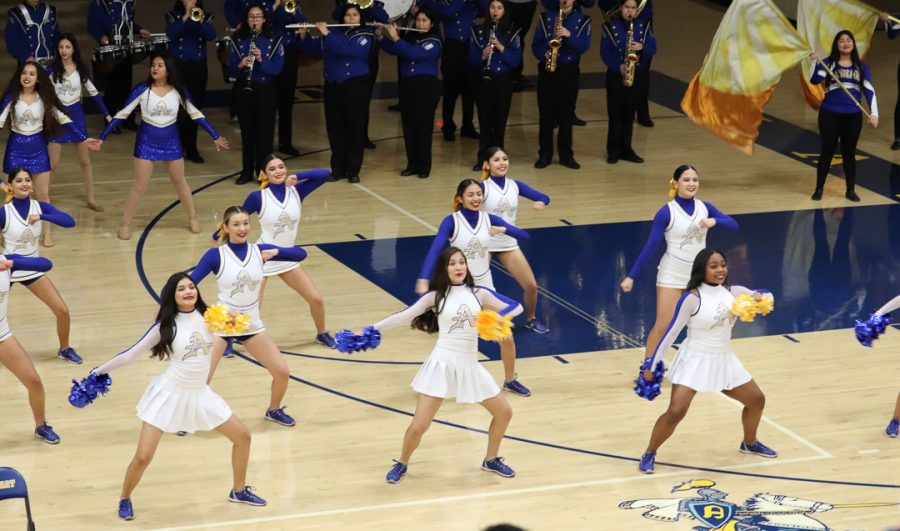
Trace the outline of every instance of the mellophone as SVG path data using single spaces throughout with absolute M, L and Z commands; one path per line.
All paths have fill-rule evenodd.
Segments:
M 124 39 L 120 36 L 116 36 L 120 42 L 116 42 L 101 46 L 94 50 L 92 57 L 95 69 L 104 72 L 110 72 L 123 61 L 128 60 L 133 64 L 138 64 L 145 60 L 148 56 L 161 54 L 167 52 L 169 48 L 170 40 L 164 33 L 150 35 L 146 40 L 132 39 Z

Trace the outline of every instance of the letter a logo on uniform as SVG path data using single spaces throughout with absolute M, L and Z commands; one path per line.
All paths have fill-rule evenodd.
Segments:
M 722 502 L 702 500 L 693 500 L 687 503 L 687 507 L 693 517 L 704 524 L 713 528 L 717 528 L 725 524 L 731 520 L 735 513 L 735 509 L 734 505 Z

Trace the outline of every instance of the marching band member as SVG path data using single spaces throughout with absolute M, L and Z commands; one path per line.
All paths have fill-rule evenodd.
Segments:
M 644 68 L 639 69 L 635 71 L 636 80 L 635 84 L 638 90 L 637 98 L 636 111 L 637 122 L 644 127 L 652 127 L 655 125 L 649 114 L 649 75 L 653 57 L 651 56 L 645 59 L 646 63 Z M 641 12 L 636 16 L 635 20 L 647 25 L 652 25 L 652 0 L 647 0 Z M 605 17 L 607 13 L 612 14 L 617 7 L 621 4 L 621 0 L 598 0 L 597 5 L 603 12 Z M 585 7 L 591 7 L 593 4 L 593 0 L 584 0 Z M 585 3 L 590 1 L 590 6 Z
M 469 43 L 478 8 L 476 0 L 441 0 L 433 2 L 433 8 L 442 20 L 444 34 L 443 49 L 441 60 L 442 90 L 442 131 L 445 141 L 454 141 L 457 128 L 454 117 L 457 98 L 461 99 L 462 117 L 460 136 L 478 140 L 479 135 L 473 124 L 476 86 L 471 78 L 470 68 L 468 64 Z
M 273 151 L 273 140 L 277 102 L 275 79 L 284 67 L 284 50 L 281 42 L 282 37 L 274 33 L 263 9 L 258 3 L 247 8 L 244 15 L 244 21 L 233 35 L 229 59 L 229 67 L 232 75 L 236 80 L 235 91 L 237 95 L 242 144 L 242 170 L 235 183 L 244 184 L 251 182 L 262 169 L 265 157 Z
M 878 126 L 878 112 L 877 101 L 869 67 L 859 57 L 854 36 L 850 31 L 842 30 L 835 36 L 829 56 L 819 63 L 816 52 L 809 53 L 814 62 L 810 83 L 814 85 L 826 82 L 825 97 L 819 109 L 818 122 L 822 149 L 818 159 L 816 187 L 811 199 L 821 201 L 824 186 L 839 139 L 841 144 L 842 163 L 846 184 L 845 197 L 854 202 L 861 201 L 855 190 L 856 164 L 856 148 L 862 127 L 862 111 L 858 106 L 863 93 L 868 101 L 871 112 L 868 122 L 873 128 Z M 831 69 L 841 81 L 840 85 L 826 72 L 826 68 Z M 847 88 L 850 95 L 840 86 Z
M 225 0 L 223 7 L 224 14 L 229 26 L 236 29 L 241 27 L 246 22 L 246 11 L 251 7 L 258 6 L 262 9 L 267 20 L 268 20 L 273 11 L 274 0 Z
M 505 0 L 506 5 L 512 25 L 520 29 L 519 37 L 522 43 L 525 43 L 527 35 L 532 23 L 537 6 L 537 0 Z M 518 92 L 531 85 L 531 81 L 523 76 L 524 60 L 512 70 L 513 74 L 513 83 L 514 91 Z
M 505 130 L 511 104 L 512 90 L 512 69 L 522 61 L 522 51 L 518 28 L 511 24 L 503 0 L 489 0 L 488 13 L 482 24 L 473 27 L 470 43 L 469 62 L 470 67 L 476 70 L 479 80 L 477 102 L 480 131 L 477 161 L 473 167 L 473 171 L 481 171 L 486 149 L 492 146 L 504 147 Z
M 607 143 L 607 162 L 614 165 L 620 159 L 641 164 L 644 160 L 632 149 L 633 124 L 637 106 L 640 78 L 636 71 L 647 68 L 647 61 L 656 51 L 656 42 L 649 24 L 635 18 L 637 7 L 637 0 L 622 0 L 620 14 L 616 17 L 604 24 L 600 50 L 601 57 L 608 68 L 606 76 L 607 108 L 609 119 Z M 634 71 L 633 86 L 624 86 L 624 80 L 628 72 L 627 57 L 631 53 L 637 54 L 638 62 L 633 65 Z M 628 45 L 629 31 L 633 21 L 633 29 L 630 46 Z
M 326 126 L 331 153 L 331 181 L 346 179 L 351 183 L 358 183 L 363 162 L 367 120 L 370 98 L 370 50 L 374 44 L 374 34 L 369 27 L 361 26 L 361 11 L 355 4 L 344 4 L 338 8 L 339 22 L 356 26 L 332 30 L 323 22 L 317 22 L 315 26 L 320 36 L 312 36 L 306 31 L 301 32 L 303 48 L 307 52 L 323 57 L 323 71 L 324 77 L 323 98 Z
M 130 224 L 141 200 L 148 187 L 153 170 L 154 161 L 163 161 L 178 196 L 187 213 L 190 231 L 196 234 L 201 230 L 195 212 L 190 188 L 185 180 L 183 150 L 177 131 L 176 118 L 182 107 L 189 117 L 205 129 L 213 139 L 217 150 L 228 149 L 228 142 L 224 137 L 220 137 L 206 118 L 193 104 L 180 81 L 173 59 L 169 56 L 157 56 L 152 59 L 148 80 L 136 86 L 122 109 L 117 113 L 98 140 L 88 140 L 90 147 L 99 151 L 103 142 L 113 130 L 140 106 L 142 119 L 135 142 L 134 153 L 134 181 L 125 202 L 121 224 L 117 232 L 118 239 L 130 240 Z
M 894 112 L 894 140 L 891 146 L 891 150 L 900 150 L 900 62 L 898 62 L 898 97 Z M 885 30 L 889 38 L 893 39 L 900 35 L 900 22 L 892 21 L 888 13 L 882 12 L 879 17 L 885 26 Z
M 21 64 L 31 59 L 43 64 L 52 59 L 56 52 L 56 47 L 59 37 L 59 32 L 56 13 L 56 8 L 40 0 L 22 0 L 19 4 L 8 10 L 6 27 L 4 35 L 8 52 Z
M 575 0 L 562 0 L 560 9 L 541 13 L 532 45 L 532 52 L 538 63 L 539 149 L 539 156 L 533 167 L 544 168 L 551 164 L 553 153 L 553 125 L 558 124 L 559 130 L 557 139 L 560 164 L 573 170 L 581 167 L 574 158 L 572 146 L 572 130 L 578 86 L 580 56 L 589 49 L 591 34 L 591 18 L 572 8 Z M 555 39 L 561 42 L 554 64 L 555 72 L 547 70 L 551 55 L 550 42 Z M 563 15 L 563 22 L 557 22 L 561 11 Z
M 166 35 L 171 41 L 170 51 L 183 84 L 194 105 L 198 110 L 202 109 L 206 96 L 208 76 L 207 55 L 207 43 L 216 39 L 216 32 L 213 22 L 213 15 L 204 9 L 203 0 L 176 0 L 171 11 L 166 14 Z M 178 122 L 179 133 L 185 153 L 184 158 L 195 163 L 205 162 L 197 147 L 197 124 L 187 116 L 179 113 Z M 201 20 L 195 20 L 191 12 L 198 8 L 202 13 Z
M 293 110 L 298 73 L 297 56 L 300 51 L 298 31 L 285 29 L 286 25 L 307 22 L 307 18 L 303 15 L 299 0 L 295 2 L 293 11 L 289 13 L 283 0 L 276 0 L 272 6 L 272 18 L 274 29 L 283 33 L 284 67 L 276 79 L 278 126 L 278 151 L 282 154 L 295 157 L 301 154 L 293 145 Z
M 406 176 L 417 174 L 419 178 L 427 178 L 430 174 L 432 163 L 432 143 L 435 112 L 440 95 L 440 83 L 437 78 L 442 45 L 433 14 L 429 11 L 419 10 L 415 17 L 415 29 L 422 30 L 426 33 L 408 32 L 402 38 L 393 24 L 384 27 L 387 38 L 380 37 L 381 47 L 387 52 L 398 56 L 400 68 L 399 90 L 402 124 L 407 161 L 406 167 L 399 175 Z

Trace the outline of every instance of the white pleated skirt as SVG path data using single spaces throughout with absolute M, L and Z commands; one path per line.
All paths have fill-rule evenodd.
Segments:
M 440 398 L 456 398 L 457 403 L 478 403 L 496 396 L 500 393 L 500 389 L 489 373 L 478 361 L 476 352 L 465 352 L 455 351 L 441 347 L 435 347 L 412 381 L 411 386 L 417 393 Z
M 717 392 L 734 389 L 750 381 L 752 377 L 732 351 L 716 352 L 705 352 L 692 349 L 686 342 L 680 349 L 667 374 L 667 378 L 674 384 L 682 385 L 699 392 Z
M 664 254 L 659 264 L 658 269 L 656 285 L 662 287 L 680 289 L 685 289 L 689 281 L 692 268 L 692 263 L 687 263 L 674 258 L 668 254 Z
M 224 423 L 232 416 L 232 412 L 226 402 L 207 385 L 194 388 L 188 388 L 175 382 L 165 371 L 155 378 L 150 384 L 136 407 L 137 415 L 141 420 L 165 432 L 174 433 L 181 431 L 192 433 L 199 431 L 211 431 Z

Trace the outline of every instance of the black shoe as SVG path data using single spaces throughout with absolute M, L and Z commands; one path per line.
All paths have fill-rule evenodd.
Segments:
M 561 159 L 560 162 L 561 165 L 571 169 L 575 169 L 576 170 L 581 168 L 580 164 L 573 158 L 566 159 Z
M 407 168 L 400 172 L 401 177 L 402 176 L 410 176 L 419 173 L 418 170 L 407 167 Z
M 246 184 L 252 181 L 253 179 L 252 175 L 242 174 L 237 178 L 236 183 L 236 184 L 241 185 Z
M 399 103 L 396 104 L 388 105 L 387 110 L 390 111 L 395 112 L 399 112 L 401 111 L 401 107 Z
M 472 168 L 472 171 L 476 171 L 479 172 L 483 171 L 483 164 L 482 162 L 478 162 L 474 164 Z
M 184 158 L 189 161 L 199 164 L 203 164 L 206 160 L 198 153 L 193 153 L 189 154 L 187 154 Z
M 643 120 L 638 120 L 639 125 L 650 128 L 654 127 L 655 123 L 654 124 L 653 120 L 648 118 L 649 119 Z
M 855 192 L 854 190 L 847 190 L 845 194 L 845 198 L 853 202 L 860 202 L 860 198 L 859 197 Z
M 584 120 L 575 115 L 573 115 L 572 124 L 574 126 L 586 126 L 587 124 L 588 123 Z
M 360 181 L 360 180 L 359 176 L 355 175 L 348 178 L 349 183 L 359 183 Z
M 345 176 L 334 174 L 333 174 L 328 178 L 328 182 L 336 182 L 345 178 L 347 178 Z
M 632 153 L 623 157 L 622 158 L 622 159 L 633 163 L 643 163 L 644 159 L 639 156 L 635 153 Z
M 620 158 L 612 156 L 608 156 L 607 161 L 608 164 L 616 164 Z
M 545 168 L 551 164 L 551 160 L 547 158 L 540 158 L 534 163 L 534 167 L 540 169 Z
M 900 139 L 898 139 L 894 141 L 891 146 L 890 149 L 895 151 L 900 150 Z
M 295 157 L 299 156 L 300 152 L 296 148 L 289 144 L 284 144 L 279 146 L 277 151 L 285 155 Z
M 421 172 L 418 174 L 418 178 L 421 179 L 425 179 L 429 177 L 430 176 L 430 172 Z
M 443 134 L 444 141 L 449 142 L 454 142 L 456 139 L 455 131 L 444 131 Z
M 811 197 L 812 200 L 817 201 L 821 200 L 823 195 L 823 189 L 821 188 L 816 188 L 813 193 Z
M 364 144 L 364 148 L 367 149 L 372 150 L 376 149 L 376 146 L 371 140 L 367 139 Z
M 460 136 L 465 138 L 478 139 L 481 137 L 480 136 L 477 130 L 475 130 L 473 126 L 464 126 L 460 131 Z

